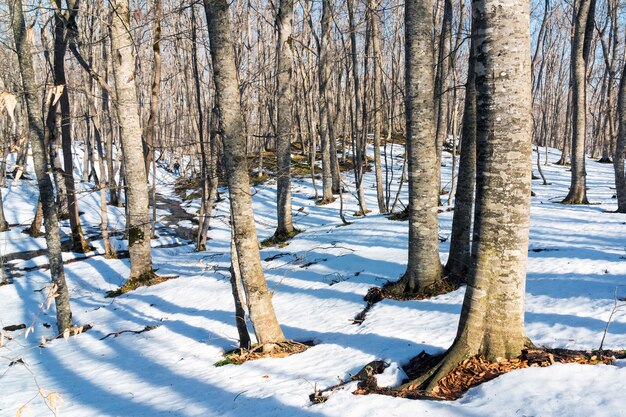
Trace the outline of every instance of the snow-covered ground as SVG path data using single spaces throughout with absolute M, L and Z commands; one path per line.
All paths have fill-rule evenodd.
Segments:
M 448 348 L 455 335 L 464 289 L 428 300 L 407 302 L 384 300 L 373 307 L 362 326 L 352 324 L 353 317 L 365 306 L 362 298 L 370 287 L 396 279 L 405 271 L 408 223 L 391 221 L 377 214 L 355 219 L 355 198 L 344 196 L 351 226 L 339 227 L 338 202 L 321 207 L 314 204 L 310 179 L 294 180 L 294 221 L 303 232 L 284 248 L 265 248 L 261 254 L 265 270 L 280 323 L 288 339 L 315 341 L 315 346 L 300 354 L 280 359 L 265 359 L 238 365 L 214 366 L 224 352 L 236 346 L 237 335 L 228 273 L 229 255 L 227 201 L 220 203 L 214 215 L 207 252 L 195 253 L 192 246 L 154 248 L 154 262 L 159 274 L 180 276 L 154 287 L 142 288 L 115 299 L 104 298 L 105 292 L 121 286 L 128 274 L 129 262 L 94 256 L 65 265 L 76 323 L 94 325 L 92 330 L 68 340 L 58 339 L 39 349 L 40 338 L 54 336 L 55 309 L 40 311 L 50 277 L 45 268 L 20 273 L 11 285 L 0 286 L 0 327 L 22 323 L 34 328 L 26 339 L 23 332 L 0 349 L 0 416 L 13 416 L 25 404 L 24 415 L 40 416 L 53 415 L 42 398 L 58 392 L 63 402 L 57 401 L 60 416 L 420 416 L 626 416 L 622 395 L 626 372 L 621 362 L 614 366 L 557 365 L 511 372 L 473 389 L 456 402 L 409 400 L 376 395 L 354 396 L 355 381 L 334 392 L 326 403 L 311 405 L 308 394 L 346 379 L 375 358 L 392 364 L 379 379 L 379 385 L 397 385 L 404 376 L 399 366 L 423 350 L 434 354 Z M 625 295 L 626 255 L 626 215 L 606 212 L 615 209 L 612 166 L 588 161 L 589 206 L 572 207 L 556 204 L 566 195 L 570 173 L 566 167 L 551 165 L 542 168 L 551 184 L 543 187 L 540 180 L 533 181 L 532 226 L 526 302 L 526 326 L 529 337 L 538 345 L 579 349 L 597 349 L 613 307 L 616 287 L 620 296 Z M 0 235 L 0 256 L 46 247 L 43 239 L 33 239 L 21 233 L 33 216 L 37 193 L 33 182 L 10 183 L 2 193 L 9 223 L 22 225 Z M 260 240 L 272 235 L 275 225 L 275 184 L 254 188 L 254 206 Z M 96 232 L 99 226 L 99 194 L 84 191 L 79 203 L 86 230 Z M 618 310 L 607 333 L 604 348 L 626 349 L 626 315 Z M 165 171 L 158 171 L 159 193 L 173 199 L 173 177 Z M 368 207 L 377 212 L 373 175 L 366 175 Z M 446 237 L 450 232 L 452 211 L 440 214 L 440 235 Z M 117 229 L 123 227 L 123 209 L 110 208 L 110 224 Z M 15 261 L 15 268 L 27 268 L 46 263 L 45 257 Z M 126 330 L 141 330 L 148 326 L 159 326 L 142 334 L 124 333 L 101 340 L 110 333 Z M 446 155 L 443 185 L 449 182 L 451 161 Z M 189 212 L 196 212 L 199 202 L 184 203 Z M 442 262 L 447 256 L 449 241 L 441 244 Z M 154 246 L 171 243 L 172 238 L 166 236 Z M 394 158 L 399 180 L 401 159 Z M 551 151 L 550 161 L 557 161 L 559 152 Z

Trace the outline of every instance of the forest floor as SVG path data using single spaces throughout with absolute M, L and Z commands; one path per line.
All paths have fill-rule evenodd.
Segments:
M 353 395 L 357 382 L 349 382 L 329 394 L 325 403 L 312 404 L 308 395 L 348 379 L 369 362 L 380 359 L 390 364 L 378 378 L 378 386 L 398 386 L 406 376 L 401 368 L 422 351 L 435 355 L 444 351 L 454 339 L 465 288 L 427 300 L 413 301 L 382 300 L 371 308 L 362 324 L 353 324 L 369 288 L 397 279 L 404 271 L 407 255 L 407 224 L 373 213 L 365 217 L 353 217 L 358 205 L 352 195 L 344 194 L 349 226 L 339 228 L 338 202 L 316 207 L 310 178 L 295 178 L 293 185 L 294 222 L 303 231 L 285 247 L 268 247 L 260 253 L 280 324 L 288 338 L 316 344 L 302 353 L 283 358 L 268 358 L 237 365 L 213 366 L 238 344 L 229 279 L 229 252 L 228 199 L 218 204 L 213 214 L 207 252 L 196 253 L 187 233 L 196 226 L 178 210 L 197 215 L 199 199 L 184 199 L 174 193 L 175 177 L 159 168 L 156 187 L 163 200 L 158 209 L 160 236 L 153 241 L 153 259 L 159 274 L 180 276 L 155 286 L 142 288 L 113 299 L 104 296 L 124 283 L 129 271 L 128 259 L 106 260 L 97 236 L 99 225 L 99 195 L 82 183 L 79 204 L 86 233 L 96 250 L 86 256 L 64 252 L 75 324 L 93 326 L 89 331 L 67 340 L 57 339 L 39 347 L 41 339 L 55 336 L 55 307 L 45 310 L 45 290 L 50 281 L 46 256 L 34 251 L 45 248 L 44 238 L 33 238 L 21 233 L 33 217 L 37 191 L 34 181 L 9 182 L 2 197 L 11 230 L 0 234 L 0 256 L 12 258 L 13 284 L 0 286 L 0 327 L 24 324 L 26 329 L 4 332 L 4 347 L 0 348 L 0 416 L 51 415 L 56 406 L 59 416 L 343 416 L 626 416 L 623 400 L 623 383 L 626 379 L 626 361 L 619 360 L 612 365 L 557 364 L 543 368 L 527 368 L 511 372 L 471 389 L 457 401 L 412 400 L 379 395 Z M 588 161 L 589 206 L 566 206 L 557 203 L 568 193 L 569 168 L 550 164 L 543 167 L 550 185 L 534 179 L 526 302 L 526 328 L 529 336 L 538 347 L 597 350 L 605 334 L 604 349 L 626 349 L 626 316 L 621 299 L 626 295 L 626 215 L 610 213 L 615 207 L 612 165 Z M 275 182 L 253 187 L 253 200 L 259 240 L 272 236 L 275 228 Z M 116 231 L 124 230 L 123 208 L 109 207 L 110 225 Z M 396 195 L 402 160 L 398 146 L 389 160 L 395 161 L 391 195 Z M 377 211 L 373 173 L 366 174 L 368 208 Z M 440 236 L 449 237 L 452 211 L 440 213 Z M 449 188 L 451 157 L 444 154 L 443 184 Z M 126 243 L 119 232 L 113 242 L 121 250 Z M 446 260 L 449 242 L 441 243 L 442 262 Z M 551 150 L 550 162 L 556 161 L 560 153 Z M 612 322 L 604 335 L 607 321 L 612 314 Z M 22 252 L 40 256 L 18 256 Z

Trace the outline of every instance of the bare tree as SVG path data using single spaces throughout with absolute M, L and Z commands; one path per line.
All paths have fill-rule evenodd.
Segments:
M 481 354 L 489 359 L 518 357 L 530 343 L 524 329 L 524 300 L 530 217 L 530 184 L 532 161 L 532 145 L 530 139 L 532 126 L 531 107 L 529 0 L 480 0 L 473 3 L 473 10 L 476 39 L 477 170 L 474 255 L 456 339 L 439 365 L 422 377 L 408 384 L 423 386 L 429 392 L 453 368 L 466 358 Z
M 126 220 L 128 233 L 131 268 L 128 285 L 140 285 L 148 281 L 154 276 L 150 244 L 150 231 L 149 198 L 142 144 L 142 132 L 139 119 L 135 77 L 135 56 L 132 37 L 130 31 L 130 12 L 128 0 L 113 0 L 111 4 L 112 21 L 111 28 L 111 43 L 113 70 L 115 79 L 116 107 L 121 133 L 125 175 L 127 186 L 126 190 L 128 215 Z
M 572 95 L 572 162 L 570 191 L 562 203 L 571 204 L 588 204 L 586 192 L 586 170 L 585 166 L 586 148 L 585 150 L 587 127 L 587 71 L 594 28 L 595 0 L 579 0 L 575 9 L 573 35 L 571 47 L 571 73 Z
M 275 314 L 270 293 L 262 269 L 252 207 L 246 152 L 246 139 L 242 114 L 234 53 L 231 41 L 231 28 L 229 14 L 229 6 L 227 0 L 204 0 L 204 4 L 207 20 L 214 80 L 216 89 L 216 104 L 219 110 L 221 131 L 224 145 L 224 155 L 230 195 L 233 235 L 238 261 L 238 265 L 247 301 L 250 317 L 258 342 L 262 345 L 264 350 L 272 350 L 275 344 L 286 341 Z
M 626 62 L 622 69 L 621 82 L 620 80 L 618 99 L 618 119 L 619 125 L 614 158 L 614 163 L 616 192 L 618 205 L 617 212 L 622 213 L 626 213 L 626 177 L 624 171 L 624 155 L 626 148 Z
M 25 97 L 26 109 L 35 171 L 39 188 L 44 220 L 46 244 L 47 244 L 51 278 L 55 289 L 55 301 L 57 320 L 57 329 L 60 334 L 73 326 L 69 294 L 65 278 L 58 224 L 57 209 L 54 198 L 52 183 L 48 174 L 48 167 L 45 150 L 43 124 L 38 111 L 41 102 L 38 93 L 30 46 L 28 39 L 21 0 L 11 0 L 9 4 L 14 40 L 18 58 L 23 90 Z
M 466 84 L 461 139 L 461 153 L 459 165 L 459 171 L 455 201 L 452 228 L 450 239 L 450 248 L 448 260 L 446 266 L 446 271 L 449 275 L 461 277 L 468 271 L 471 261 L 471 231 L 476 169 L 476 101 L 475 72 L 474 33 L 471 38 L 467 80 Z
M 277 50 L 277 120 L 276 153 L 278 170 L 277 175 L 277 228 L 274 235 L 274 241 L 283 241 L 293 236 L 295 231 L 292 220 L 291 189 L 291 146 L 293 135 L 292 111 L 293 97 L 292 81 L 293 71 L 293 43 L 292 32 L 293 10 L 293 0 L 281 0 L 276 18 L 276 26 L 278 31 Z
M 433 0 L 406 0 L 405 5 L 405 54 L 405 98 L 408 166 L 409 216 L 409 247 L 407 271 L 399 281 L 386 288 L 389 293 L 409 295 L 423 292 L 442 278 L 443 270 L 439 256 L 438 221 L 437 213 L 439 184 L 436 148 L 434 139 L 435 125 L 433 96 L 433 66 L 431 48 L 431 40 Z

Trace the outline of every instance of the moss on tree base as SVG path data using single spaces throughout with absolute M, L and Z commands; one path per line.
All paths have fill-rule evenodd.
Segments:
M 272 357 L 273 358 L 282 358 L 303 352 L 313 345 L 313 341 L 300 342 L 290 340 L 286 341 L 269 344 L 257 344 L 249 349 L 244 349 L 240 348 L 225 353 L 224 358 L 214 364 L 217 367 L 233 364 L 238 365 L 242 364 L 248 361 Z
M 262 247 L 269 247 L 283 244 L 299 234 L 303 232 L 303 230 L 295 229 L 295 228 L 290 232 L 286 232 L 284 231 L 280 232 L 276 232 L 273 236 L 262 241 L 261 244 Z
M 105 296 L 107 298 L 113 298 L 134 290 L 141 287 L 148 286 L 153 286 L 174 278 L 176 278 L 179 276 L 160 276 L 154 273 L 154 271 L 150 271 L 141 275 L 137 277 L 131 278 L 119 288 L 116 290 L 108 291 Z
M 398 281 L 388 283 L 382 287 L 382 291 L 385 298 L 389 298 L 402 301 L 409 300 L 421 300 L 431 298 L 440 295 L 449 293 L 459 288 L 464 282 L 464 278 L 460 276 L 446 276 L 436 280 L 436 281 L 431 284 L 415 291 L 408 291 L 404 277 Z

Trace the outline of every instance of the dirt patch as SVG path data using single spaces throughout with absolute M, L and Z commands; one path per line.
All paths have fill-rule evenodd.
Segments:
M 564 349 L 543 349 L 526 349 L 520 357 L 508 360 L 503 358 L 496 361 L 488 361 L 484 356 L 478 355 L 464 360 L 445 377 L 439 383 L 432 392 L 427 392 L 414 386 L 409 386 L 403 389 L 397 389 L 373 386 L 370 380 L 368 384 L 360 383 L 354 394 L 361 395 L 372 393 L 414 399 L 456 400 L 462 396 L 467 390 L 513 370 L 534 367 L 546 367 L 556 363 L 573 363 L 593 365 L 600 364 L 612 364 L 614 360 L 626 358 L 626 351 L 580 351 Z M 403 368 L 409 378 L 409 381 L 420 377 L 436 366 L 445 354 L 431 355 L 423 351 L 411 360 Z
M 159 221 L 164 224 L 169 228 L 174 231 L 175 234 L 182 238 L 193 242 L 197 236 L 197 225 L 198 221 L 197 217 L 189 213 L 182 208 L 179 201 L 167 198 L 157 193 L 157 206 L 162 207 L 169 212 L 169 214 L 160 218 Z M 187 220 L 195 226 L 192 228 L 181 226 L 180 223 Z M 178 226 L 173 229 L 172 225 Z M 161 230 L 160 233 L 164 233 Z

